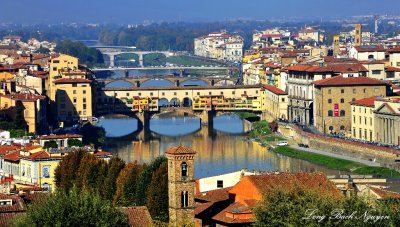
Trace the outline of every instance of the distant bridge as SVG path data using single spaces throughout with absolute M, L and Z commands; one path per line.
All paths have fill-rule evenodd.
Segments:
M 109 56 L 110 60 L 110 67 L 114 68 L 115 64 L 115 58 L 117 55 L 126 54 L 135 54 L 139 56 L 139 65 L 142 69 L 144 66 L 143 62 L 144 56 L 145 55 L 155 53 L 164 54 L 162 55 L 169 56 L 174 54 L 174 53 L 170 51 L 145 51 L 133 50 L 137 48 L 133 46 L 90 46 L 97 49 L 104 55 L 105 55 Z M 133 49 L 128 51 L 126 49 Z

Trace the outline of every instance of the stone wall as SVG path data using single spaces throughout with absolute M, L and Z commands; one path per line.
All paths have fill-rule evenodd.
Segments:
M 400 164 L 394 162 L 400 159 L 400 151 L 398 150 L 382 147 L 356 142 L 340 139 L 319 135 L 314 134 L 302 131 L 298 126 L 286 124 L 279 124 L 279 132 L 283 134 L 284 136 L 292 138 L 298 143 L 308 144 L 311 148 L 335 154 L 343 155 L 356 158 L 367 160 L 374 159 L 383 166 L 394 169 L 400 171 Z

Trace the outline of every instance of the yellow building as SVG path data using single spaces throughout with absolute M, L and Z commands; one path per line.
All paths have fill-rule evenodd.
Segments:
M 286 120 L 288 116 L 288 93 L 274 86 L 265 84 L 263 86 L 265 93 L 265 105 L 262 106 L 263 111 L 267 116 L 267 118 L 274 120 L 280 119 L 284 119 Z
M 0 109 L 9 109 L 8 114 L 11 118 L 15 119 L 15 114 L 12 109 L 18 106 L 24 109 L 23 110 L 24 120 L 26 121 L 28 128 L 27 127 L 28 132 L 33 133 L 38 133 L 47 130 L 46 107 L 47 105 L 45 96 L 36 95 L 32 94 L 16 93 L 12 93 L 8 94 L 0 94 Z
M 57 113 L 55 116 L 56 120 L 64 122 L 87 121 L 91 121 L 92 117 L 92 81 L 89 80 L 87 72 L 79 70 L 78 58 L 62 54 L 55 58 L 51 59 L 48 84 L 49 83 L 48 95 L 50 99 L 53 113 Z
M 313 106 L 314 118 L 314 125 L 320 132 L 327 133 L 342 133 L 346 135 L 351 132 L 351 102 L 357 100 L 369 97 L 373 94 L 379 96 L 385 96 L 389 85 L 386 82 L 366 77 L 348 77 L 337 76 L 313 82 L 314 86 L 314 102 Z
M 355 139 L 363 140 L 368 141 L 375 141 L 374 122 L 374 111 L 376 95 L 372 97 L 356 100 L 351 103 L 351 121 L 352 119 L 351 126 L 352 130 L 351 137 Z
M 261 58 L 262 54 L 261 52 L 249 52 L 251 53 L 246 53 L 243 58 L 242 62 L 245 63 L 247 63 L 256 59 L 257 59 Z
M 56 90 L 56 96 L 57 118 L 58 121 L 64 121 L 68 122 L 79 121 L 91 121 L 92 117 L 92 95 L 91 80 L 79 78 L 74 79 L 72 78 L 62 78 L 54 81 Z
M 375 102 L 375 110 L 374 108 L 375 120 L 374 125 L 376 142 L 395 145 L 400 146 L 400 95 L 395 97 L 385 97 L 387 98 L 378 97 Z

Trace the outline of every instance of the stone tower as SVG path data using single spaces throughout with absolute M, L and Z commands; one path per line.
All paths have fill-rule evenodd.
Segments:
M 360 24 L 355 24 L 355 33 L 354 46 L 361 46 L 362 42 L 362 25 Z
M 196 153 L 193 149 L 181 146 L 170 148 L 165 152 L 168 160 L 168 188 L 169 202 L 169 226 L 195 226 L 194 213 L 195 205 L 194 196 L 195 190 L 194 167 L 194 157 Z
M 339 38 L 338 34 L 337 36 L 336 34 L 333 39 L 333 56 L 335 56 L 335 57 L 339 55 L 340 53 Z

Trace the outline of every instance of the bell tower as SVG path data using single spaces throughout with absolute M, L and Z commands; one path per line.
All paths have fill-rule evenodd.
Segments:
M 166 156 L 168 160 L 168 184 L 169 206 L 169 226 L 195 226 L 194 212 L 195 206 L 194 196 L 195 190 L 194 167 L 194 157 L 196 153 L 193 149 L 181 146 L 166 149 Z
M 362 25 L 360 24 L 355 24 L 355 33 L 354 46 L 361 46 L 362 42 Z

